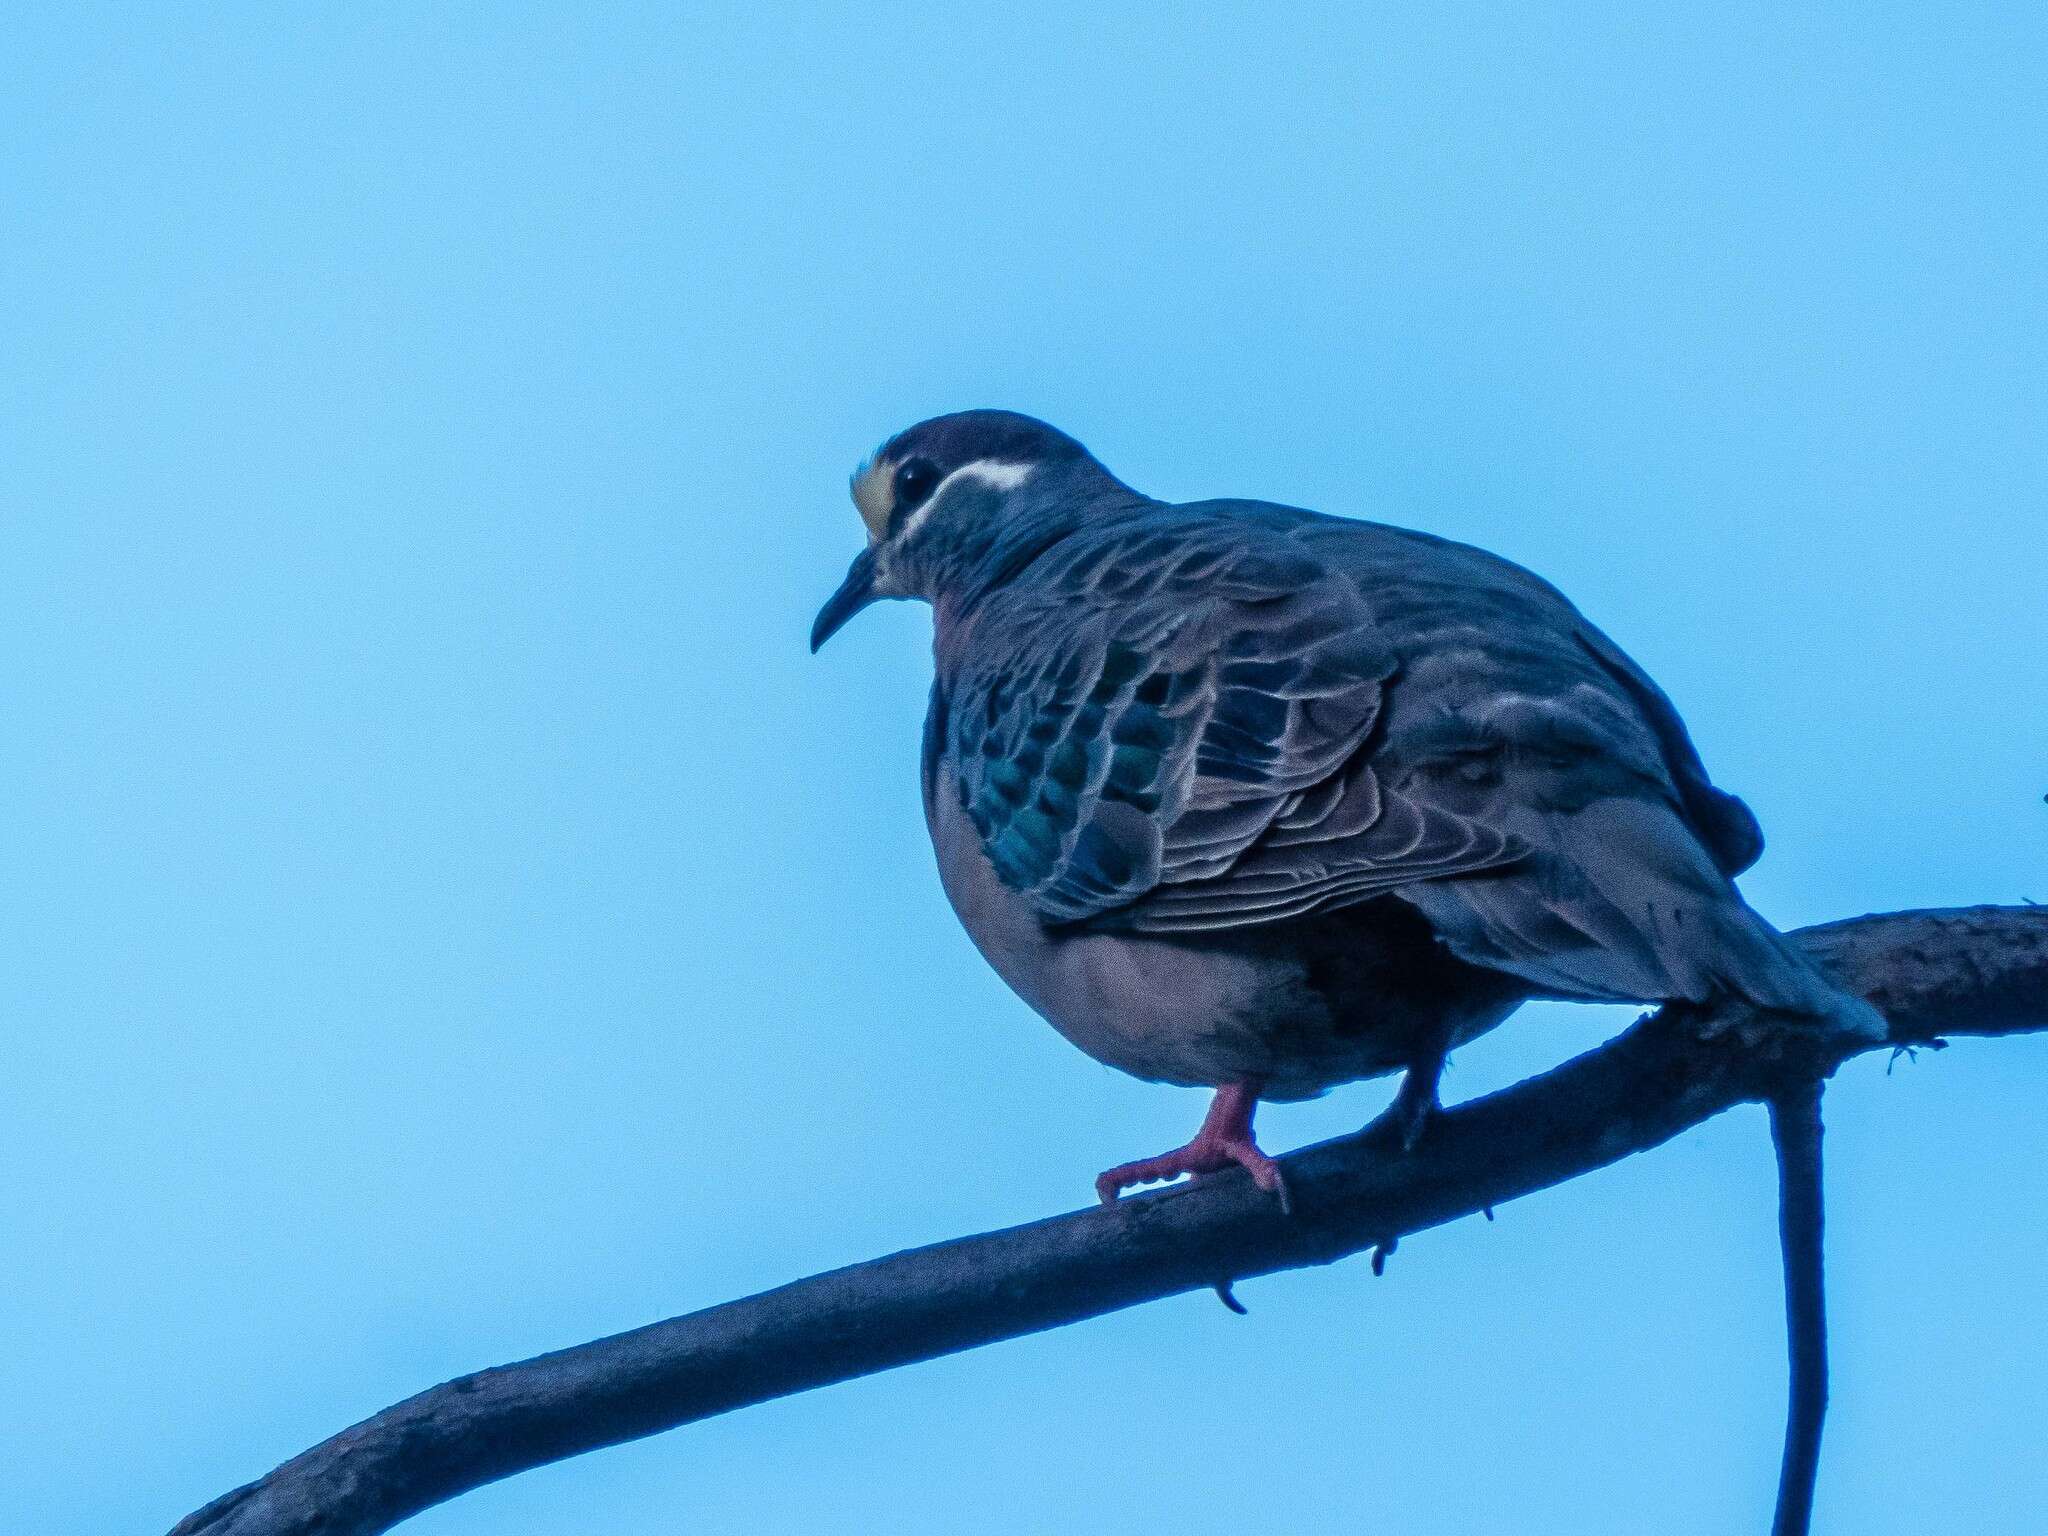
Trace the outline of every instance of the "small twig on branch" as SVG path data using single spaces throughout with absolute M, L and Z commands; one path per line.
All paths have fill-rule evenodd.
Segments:
M 1931 1044 L 1940 1035 L 2001 1035 L 2048 1029 L 2048 911 L 1983 907 L 1869 917 L 1802 931 L 1797 937 L 1841 986 L 1872 1001 L 1890 1026 L 1884 1042 L 1828 1036 L 1759 1038 L 1739 1027 L 1708 1034 L 1699 1021 L 1655 1016 L 1547 1074 L 1443 1113 L 1415 1154 L 1398 1156 L 1385 1136 L 1354 1136 L 1307 1148 L 1283 1160 L 1297 1212 L 1287 1219 L 1243 1177 L 1229 1174 L 1041 1222 L 896 1254 L 550 1355 L 465 1376 L 415 1396 L 337 1435 L 182 1521 L 172 1536 L 372 1536 L 435 1504 L 523 1470 L 774 1398 L 1115 1311 L 1141 1302 L 1343 1257 L 1551 1186 L 1657 1145 L 1719 1112 L 1822 1079 L 1860 1049 Z

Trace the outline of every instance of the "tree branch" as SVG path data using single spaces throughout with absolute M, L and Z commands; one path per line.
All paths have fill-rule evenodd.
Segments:
M 1791 1086 L 1770 1101 L 1769 1109 L 1780 1182 L 1780 1230 L 1787 1325 L 1789 1401 L 1780 1479 L 1772 1536 L 1809 1536 L 1828 1393 L 1828 1354 L 1824 1288 L 1821 1081 L 1810 1079 Z
M 1653 1147 L 1719 1112 L 1825 1076 L 1860 1050 L 1935 1044 L 1945 1035 L 2000 1035 L 2048 1029 L 2048 909 L 1983 907 L 1867 917 L 1805 930 L 1796 936 L 1839 984 L 1876 1004 L 1890 1025 L 1887 1040 L 1769 1033 L 1742 1019 L 1665 1010 L 1551 1072 L 1437 1116 L 1412 1155 L 1398 1155 L 1386 1134 L 1372 1131 L 1306 1148 L 1283 1160 L 1296 1209 L 1290 1218 L 1235 1172 L 1035 1223 L 895 1254 L 560 1352 L 458 1378 L 382 1411 L 186 1518 L 171 1536 L 373 1536 L 440 1501 L 533 1467 L 775 1398 L 1240 1278 L 1334 1260 L 1523 1196 Z

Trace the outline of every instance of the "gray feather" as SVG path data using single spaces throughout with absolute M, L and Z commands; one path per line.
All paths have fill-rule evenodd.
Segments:
M 948 751 L 958 766 L 962 801 L 1000 878 L 1028 897 L 1047 923 L 1172 935 L 1271 924 L 1392 893 L 1416 906 L 1460 958 L 1525 978 L 1536 990 L 1570 998 L 1703 1000 L 1729 992 L 1763 1007 L 1822 1015 L 1842 1002 L 1810 965 L 1747 907 L 1728 879 L 1761 849 L 1753 816 L 1713 784 L 1665 695 L 1554 589 L 1507 561 L 1429 536 L 1252 502 L 1162 507 L 1074 532 L 1020 584 L 986 599 L 950 688 Z
M 1029 1004 L 1096 1059 L 1151 1079 L 1243 1087 L 1284 1099 L 1403 1067 L 1426 1096 L 1448 1048 L 1496 1025 L 1527 997 L 1747 1002 L 1757 1008 L 1882 1028 L 1871 1009 L 1834 991 L 1799 952 L 1749 909 L 1731 881 L 1762 848 L 1748 807 L 1712 784 L 1670 700 L 1553 588 L 1510 562 L 1440 538 L 1253 501 L 1164 505 L 1126 486 L 1066 434 L 1013 412 L 978 411 L 937 418 L 896 435 L 855 479 L 870 542 L 812 626 L 814 648 L 875 597 L 917 597 L 933 603 L 936 673 L 924 750 L 925 810 L 947 895 L 982 954 Z
M 1251 540 L 1231 521 L 1190 518 L 1162 543 L 1158 520 L 1081 537 L 1033 568 L 1031 583 L 995 595 L 974 618 L 975 643 L 946 685 L 940 747 L 956 767 L 961 802 L 1001 880 L 1028 896 L 1046 921 L 1159 932 L 1223 928 L 1268 922 L 1383 892 L 1414 880 L 1496 867 L 1520 855 L 1512 837 L 1449 809 L 1387 791 L 1368 750 L 1398 658 L 1373 622 L 1360 589 L 1283 532 Z

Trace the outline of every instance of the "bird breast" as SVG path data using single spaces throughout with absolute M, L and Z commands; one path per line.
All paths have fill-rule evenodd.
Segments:
M 1395 1071 L 1413 1058 L 1418 1040 L 1447 1025 L 1438 1008 L 1454 996 L 1440 987 L 1429 990 L 1428 1018 L 1418 1013 L 1374 963 L 1385 948 L 1355 916 L 1268 927 L 1253 935 L 1170 938 L 1045 926 L 1025 897 L 1000 882 L 959 802 L 956 783 L 940 763 L 927 790 L 926 809 L 943 888 L 973 943 L 1006 984 L 1071 1043 L 1098 1061 L 1145 1080 L 1199 1087 L 1258 1080 L 1267 1099 L 1307 1098 L 1339 1083 Z M 1488 1025 L 1508 1010 L 1487 999 Z

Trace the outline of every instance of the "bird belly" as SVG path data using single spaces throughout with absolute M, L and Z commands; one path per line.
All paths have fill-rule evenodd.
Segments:
M 1027 900 L 997 878 L 949 782 L 941 780 L 928 797 L 928 815 L 943 886 L 970 939 L 1006 983 L 1067 1040 L 1098 1061 L 1147 1080 L 1199 1087 L 1257 1080 L 1268 1099 L 1307 1099 L 1339 1083 L 1401 1070 L 1438 1038 L 1452 1044 L 1500 1021 L 1519 999 L 1512 982 L 1475 987 L 1433 969 L 1448 961 L 1422 931 L 1423 954 L 1412 954 L 1412 934 L 1391 945 L 1372 922 L 1340 914 L 1210 934 L 1165 937 L 1045 927 Z M 1398 905 L 1398 922 L 1414 925 L 1410 909 Z

